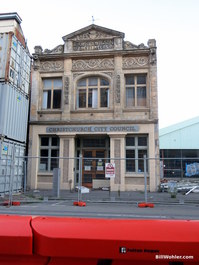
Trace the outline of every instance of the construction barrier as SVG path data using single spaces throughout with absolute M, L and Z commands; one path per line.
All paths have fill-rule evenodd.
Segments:
M 55 265 L 60 264 L 81 265 L 106 265 L 155 264 L 171 265 L 178 264 L 182 265 L 199 263 L 199 221 L 175 220 L 135 220 L 71 218 L 45 217 L 11 216 L 3 215 L 0 218 L 0 264 L 46 264 Z

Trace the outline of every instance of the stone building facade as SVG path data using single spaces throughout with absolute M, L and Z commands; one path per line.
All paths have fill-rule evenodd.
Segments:
M 157 67 L 156 60 L 156 42 L 153 38 L 148 41 L 147 46 L 143 44 L 137 45 L 124 40 L 124 33 L 92 24 L 88 26 L 63 37 L 64 44 L 56 47 L 52 50 L 43 50 L 41 46 L 35 46 L 33 73 L 32 71 L 32 84 L 30 122 L 29 156 L 41 158 L 31 160 L 29 167 L 28 185 L 32 188 L 39 188 L 48 189 L 52 187 L 52 169 L 58 166 L 61 170 L 61 189 L 73 188 L 77 185 L 80 168 L 79 169 L 78 157 L 82 156 L 82 185 L 92 188 L 109 187 L 113 190 L 144 190 L 144 169 L 143 156 L 145 155 L 149 158 L 157 158 L 159 154 L 158 133 Z M 154 192 L 159 182 L 159 167 L 155 159 L 150 159 L 147 163 L 148 189 Z M 115 178 L 105 178 L 105 162 L 115 162 Z

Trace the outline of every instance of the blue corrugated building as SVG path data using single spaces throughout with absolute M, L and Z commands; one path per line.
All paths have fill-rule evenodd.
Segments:
M 194 178 L 199 177 L 199 139 L 198 135 L 199 131 L 199 117 L 191 119 L 168 127 L 160 129 L 159 135 L 160 147 L 160 155 L 163 162 L 163 177 L 172 178 Z

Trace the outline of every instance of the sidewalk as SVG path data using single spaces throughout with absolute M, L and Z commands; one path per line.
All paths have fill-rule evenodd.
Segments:
M 100 190 L 90 190 L 90 193 L 81 194 L 82 200 L 86 202 L 101 203 L 131 203 L 136 204 L 140 202 L 145 202 L 145 196 L 144 192 L 139 191 L 117 192 L 112 192 Z M 13 201 L 19 201 L 22 203 L 27 203 L 42 202 L 50 200 L 68 200 L 72 202 L 78 200 L 78 191 L 60 191 L 60 195 L 59 198 L 53 196 L 52 190 L 32 190 L 24 193 L 13 194 Z M 188 204 L 186 203 L 193 204 L 199 204 L 199 193 L 191 193 L 187 195 L 178 192 L 176 198 L 171 198 L 171 194 L 167 192 L 147 192 L 147 201 L 156 204 Z M 1 197 L 1 201 L 9 198 L 7 194 L 3 197 Z

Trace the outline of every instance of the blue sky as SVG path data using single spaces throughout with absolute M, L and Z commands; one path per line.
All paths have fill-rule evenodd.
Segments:
M 35 45 L 40 45 L 44 48 L 51 49 L 60 44 L 63 44 L 62 37 L 74 31 L 87 26 L 92 23 L 92 15 L 95 19 L 95 24 L 126 33 L 124 39 L 136 44 L 142 43 L 147 44 L 148 39 L 155 38 L 157 43 L 158 69 L 159 122 L 161 128 L 195 117 L 199 115 L 199 94 L 198 73 L 199 69 L 198 65 L 199 59 L 198 45 L 199 39 L 199 0 L 108 0 L 78 0 L 74 1 L 68 0 L 36 0 L 32 1 L 22 0 L 0 0 L 0 12 L 18 12 L 22 19 L 22 28 L 27 39 L 29 49 L 32 53 Z

